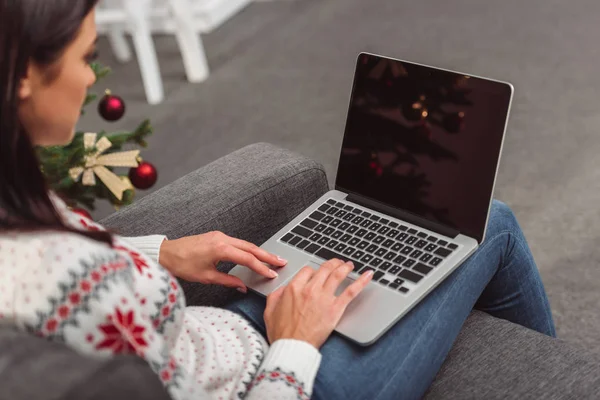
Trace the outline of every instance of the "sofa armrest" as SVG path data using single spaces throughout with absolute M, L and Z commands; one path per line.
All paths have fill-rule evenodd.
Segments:
M 311 159 L 267 143 L 260 143 L 247 146 L 213 162 L 144 197 L 135 203 L 99 222 L 125 236 L 136 236 L 152 234 L 164 234 L 171 239 L 218 230 L 232 236 L 260 245 L 329 189 L 323 166 Z M 188 305 L 222 305 L 228 297 L 238 293 L 233 289 L 182 282 Z M 218 269 L 228 271 L 234 264 L 222 263 Z
M 453 398 L 458 399 L 585 399 L 600 398 L 600 354 L 589 351 L 575 344 L 547 336 L 502 319 L 495 318 L 486 313 L 475 310 L 470 314 L 446 359 L 424 398 L 428 400 Z

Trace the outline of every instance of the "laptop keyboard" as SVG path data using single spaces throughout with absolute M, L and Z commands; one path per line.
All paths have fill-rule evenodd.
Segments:
M 300 223 L 279 239 L 306 252 L 328 260 L 334 258 L 351 261 L 355 264 L 354 272 L 361 274 L 369 270 L 374 270 L 373 281 L 403 293 L 408 293 L 412 285 L 416 285 L 430 272 L 439 265 L 458 248 L 456 244 L 407 226 L 373 215 L 369 212 L 343 202 L 329 199 Z

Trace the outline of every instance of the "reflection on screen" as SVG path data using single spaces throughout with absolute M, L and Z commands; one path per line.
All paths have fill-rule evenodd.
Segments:
M 509 85 L 362 53 L 358 62 L 336 181 L 336 188 L 356 193 L 453 228 L 478 240 L 482 238 L 510 102 L 511 90 Z

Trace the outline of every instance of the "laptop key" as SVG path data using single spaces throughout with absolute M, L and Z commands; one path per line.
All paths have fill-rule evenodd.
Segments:
M 434 251 L 437 247 L 437 245 L 431 243 L 429 244 L 425 247 L 425 250 L 430 252 Z
M 329 204 L 334 205 L 336 202 L 332 199 L 328 199 L 327 202 Z
M 359 260 L 366 263 L 370 262 L 373 258 L 373 256 L 369 254 L 366 254 Z
M 369 218 L 372 214 L 366 211 L 363 211 L 361 215 L 368 218 L 368 216 Z
M 387 271 L 392 265 L 389 261 L 385 261 L 379 268 L 380 270 Z
M 400 287 L 398 290 L 403 293 L 407 293 L 409 290 L 408 288 L 404 287 Z
M 404 225 L 401 225 L 397 228 L 401 231 L 407 231 L 408 229 L 408 227 Z
M 409 229 L 408 228 L 408 233 L 410 234 L 414 234 L 413 235 L 417 233 L 417 230 L 413 228 Z
M 427 253 L 425 253 L 420 259 L 420 261 L 426 262 L 430 260 L 432 257 L 432 255 Z
M 292 229 L 292 232 L 303 237 L 307 238 L 311 236 L 313 232 L 311 230 L 301 226 L 297 226 Z
M 360 242 L 357 246 L 359 249 L 365 249 L 369 244 L 369 242 L 364 241 Z
M 379 221 L 380 218 L 379 217 L 375 215 L 372 215 L 368 218 L 374 221 Z
M 380 223 L 374 223 L 372 224 L 367 228 L 370 230 L 375 231 L 382 226 L 381 225 Z
M 443 240 L 440 239 L 438 242 L 439 245 L 441 246 L 445 246 L 449 243 L 447 241 Z
M 394 251 L 400 251 L 404 246 L 403 244 L 396 242 L 392 247 L 391 249 Z
M 436 257 L 429 261 L 430 266 L 431 265 L 436 266 L 440 264 L 443 260 L 441 258 L 437 257 Z
M 337 207 L 342 208 L 346 205 L 345 204 L 341 202 L 337 202 L 336 205 Z
M 388 286 L 393 289 L 397 289 L 400 285 L 397 283 L 393 282 Z
M 360 224 L 363 220 L 364 222 L 364 217 L 359 216 L 355 218 L 351 221 L 351 222 L 355 224 Z
M 355 252 L 355 249 L 352 247 L 348 246 L 342 253 L 343 255 L 350 256 Z
M 334 206 L 330 208 L 325 212 L 329 215 L 333 215 L 339 211 L 340 210 L 336 207 Z
M 401 255 L 397 255 L 399 256 L 397 257 L 393 260 L 394 263 L 399 264 L 400 264 L 406 260 L 406 257 Z
M 365 267 L 361 269 L 358 273 L 360 275 L 361 275 L 367 272 L 368 271 L 375 271 L 375 269 L 374 268 L 369 266 L 365 266 Z
M 393 228 L 397 228 L 398 227 L 398 223 L 397 223 L 393 221 L 388 224 L 388 225 Z
M 421 263 L 418 263 L 412 268 L 413 270 L 425 275 L 429 273 L 432 269 L 432 268 Z
M 385 274 L 383 272 L 379 271 L 375 271 L 372 280 L 375 281 L 379 281 Z
M 423 251 L 419 250 L 417 250 L 413 251 L 410 255 L 410 257 L 417 259 L 419 257 L 423 254 Z
M 437 240 L 438 239 L 434 236 L 430 236 L 426 239 L 429 241 L 435 243 Z
M 416 262 L 415 260 L 411 259 L 407 259 L 402 265 L 409 268 L 413 266 Z
M 374 258 L 370 263 L 370 265 L 375 266 L 373 267 L 378 267 L 383 261 L 382 259 L 378 258 Z
M 302 238 L 298 236 L 295 236 L 291 239 L 290 239 L 288 243 L 292 245 L 295 245 L 302 240 Z
M 338 252 L 343 252 L 343 250 L 347 248 L 347 245 L 343 243 L 340 243 L 333 249 Z
M 368 219 L 366 219 L 360 223 L 360 226 L 363 227 L 368 227 L 374 222 Z
M 345 216 L 347 213 L 347 211 L 346 211 L 342 209 L 343 210 L 338 211 L 335 215 L 335 217 L 341 218 Z
M 455 244 L 453 243 L 449 243 L 451 244 L 448 244 L 448 248 L 449 248 L 453 250 L 457 249 L 459 247 Z
M 397 265 L 393 265 L 389 270 L 388 272 L 391 274 L 397 275 L 402 269 L 401 267 Z
M 397 254 L 391 251 L 387 253 L 383 258 L 386 260 L 393 260 L 397 255 Z
M 288 233 L 284 235 L 280 240 L 287 243 L 288 242 L 290 242 L 288 241 L 294 237 L 295 236 L 291 233 Z
M 313 235 L 309 237 L 309 241 L 310 240 L 314 242 L 318 241 L 322 236 L 322 235 L 318 233 L 314 233 Z
M 419 232 L 418 231 L 417 236 L 422 238 L 426 238 L 429 236 L 424 232 Z
M 420 249 L 421 249 L 427 245 L 429 243 L 424 240 L 419 240 L 415 245 L 415 247 L 419 248 Z
M 381 279 L 380 278 L 379 283 L 386 286 L 389 284 L 389 281 L 385 279 Z
M 299 224 L 303 226 L 311 229 L 317 226 L 318 224 L 319 223 L 310 219 L 305 219 Z
M 342 222 L 341 220 L 336 218 L 332 222 L 331 220 L 330 226 L 334 227 L 338 227 Z
M 396 284 L 400 285 L 404 284 L 405 281 L 404 280 L 400 278 L 396 278 L 394 281 L 394 283 L 398 283 Z
M 385 239 L 385 237 L 380 235 L 378 236 L 377 237 L 373 239 L 373 242 L 377 244 L 381 244 Z
M 334 220 L 334 217 L 330 216 L 328 216 L 324 218 L 320 221 L 325 224 L 329 224 L 330 222 Z
M 388 248 L 394 244 L 396 242 L 392 241 L 394 240 L 388 239 L 382 243 L 382 246 L 386 247 L 387 248 Z
M 378 233 L 383 235 L 387 233 L 387 232 L 391 230 L 390 229 L 388 226 L 385 226 L 381 227 L 378 231 Z
M 325 217 L 327 215 L 323 213 L 318 211 L 313 211 L 315 212 L 311 213 L 309 217 L 317 221 L 319 221 Z
M 353 258 L 359 259 L 365 255 L 365 252 L 361 250 L 358 250 L 353 253 Z
M 342 219 L 345 221 L 351 221 L 355 216 L 355 215 L 351 213 L 347 213 Z
M 355 208 L 351 207 L 353 206 L 348 205 L 344 206 L 344 210 L 349 211 L 351 211 Z
M 343 232 L 338 230 L 336 231 L 335 232 L 331 234 L 331 237 L 335 239 L 339 239 L 343 234 Z
M 364 229 L 360 229 L 354 234 L 359 237 L 362 237 L 369 232 Z
M 402 233 L 396 237 L 396 240 L 400 241 L 404 241 L 409 235 L 408 234 L 403 232 L 404 233 Z
M 446 257 L 452 253 L 452 251 L 442 247 L 440 247 L 434 251 L 434 254 L 442 257 Z
M 301 249 L 303 249 L 310 244 L 311 244 L 308 240 L 304 239 L 306 240 L 302 240 L 300 243 L 299 242 L 296 246 Z
M 343 230 L 345 230 L 351 226 L 348 222 L 343 222 L 343 223 L 339 225 L 338 229 Z
M 323 233 L 326 235 L 332 235 L 335 230 L 335 229 L 331 227 L 327 227 L 324 231 Z
M 373 244 L 370 245 L 370 246 L 366 248 L 366 252 L 372 253 L 376 251 L 378 248 L 379 247 Z
M 390 220 L 384 218 L 380 219 L 380 223 L 384 224 L 388 224 L 390 222 L 388 221 Z
M 399 231 L 395 229 L 391 229 L 386 235 L 387 237 L 392 238 L 396 237 L 396 236 L 399 232 Z
M 333 239 L 329 241 L 326 245 L 327 247 L 332 248 L 333 248 L 338 245 L 339 242 L 335 240 L 334 241 Z
M 370 240 L 372 240 L 376 237 L 376 233 L 374 232 L 369 232 L 365 237 L 365 239 Z
M 320 239 L 319 239 L 317 243 L 321 245 L 326 245 L 329 241 L 330 239 L 328 237 L 324 236 Z
M 327 226 L 323 224 L 319 224 L 315 229 L 315 231 L 319 232 L 323 232 L 327 227 Z
M 383 256 L 388 252 L 387 249 L 383 248 L 379 248 L 375 253 L 376 256 L 381 257 Z
M 410 245 L 414 244 L 418 239 L 417 237 L 413 236 L 410 237 L 404 242 Z
M 421 279 L 422 281 L 423 276 L 415 273 L 407 269 L 403 269 L 398 275 L 400 277 L 413 282 L 416 283 L 420 282 Z
M 348 234 L 344 234 L 340 239 L 340 241 L 345 242 L 343 243 L 347 243 L 350 239 L 354 238 L 352 236 Z
M 409 246 L 404 247 L 401 251 L 401 254 L 407 255 L 411 253 L 413 250 L 413 248 Z
M 306 251 L 312 254 L 314 254 L 317 250 L 321 248 L 319 245 L 312 243 L 304 249 Z
M 348 241 L 349 246 L 350 245 L 355 246 L 360 242 L 360 239 L 356 237 L 351 237 L 353 238 Z
M 347 230 L 348 233 L 354 234 L 359 228 L 358 226 L 352 225 L 354 226 L 350 226 Z
M 317 210 L 324 212 L 326 212 L 331 206 L 327 204 L 323 204 L 317 208 L 319 209 Z

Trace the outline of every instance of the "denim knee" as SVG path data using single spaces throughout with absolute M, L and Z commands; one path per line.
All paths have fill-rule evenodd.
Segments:
M 486 234 L 486 239 L 490 239 L 498 233 L 509 231 L 513 234 L 521 235 L 521 230 L 516 217 L 511 208 L 506 204 L 498 200 L 493 199 Z

